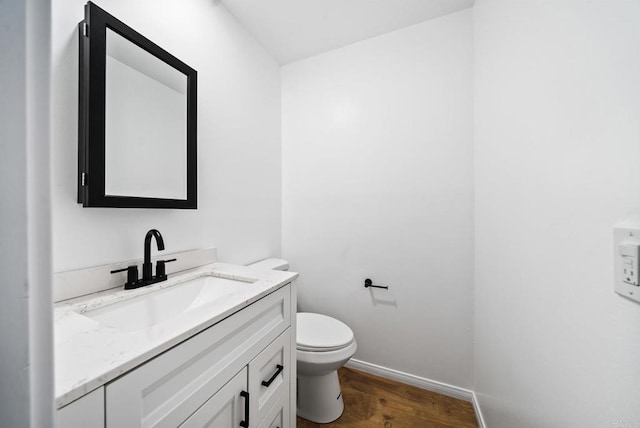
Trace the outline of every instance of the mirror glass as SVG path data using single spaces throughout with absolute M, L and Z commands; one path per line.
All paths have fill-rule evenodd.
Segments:
M 130 196 L 181 199 L 187 199 L 186 167 L 187 109 L 187 76 L 116 33 L 107 28 L 106 39 L 105 98 L 105 194 L 112 196 Z

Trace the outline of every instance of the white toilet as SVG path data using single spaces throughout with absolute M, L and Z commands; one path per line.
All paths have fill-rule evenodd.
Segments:
M 328 316 L 312 313 L 298 313 L 296 338 L 297 346 L 297 415 L 305 419 L 318 423 L 329 423 L 339 418 L 344 409 L 337 369 L 344 365 L 355 353 L 357 346 L 352 330 L 345 324 Z M 261 270 L 288 270 L 289 266 L 285 260 L 279 259 L 267 259 L 249 266 Z

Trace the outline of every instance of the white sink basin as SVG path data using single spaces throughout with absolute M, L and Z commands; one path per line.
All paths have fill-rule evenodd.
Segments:
M 243 287 L 256 280 L 235 280 L 211 276 L 202 276 L 197 278 L 146 294 L 83 313 L 83 315 L 110 327 L 123 331 L 134 331 L 148 328 L 164 322 L 177 316 L 218 299 L 231 295 L 242 290 Z

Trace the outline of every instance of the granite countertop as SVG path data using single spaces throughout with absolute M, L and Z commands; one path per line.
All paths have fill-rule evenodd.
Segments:
M 117 377 L 245 307 L 297 278 L 297 273 L 281 271 L 255 271 L 249 267 L 219 263 L 209 265 L 183 272 L 170 275 L 167 281 L 133 290 L 113 289 L 58 303 L 54 307 L 55 392 L 56 408 L 60 408 Z M 123 331 L 110 327 L 81 314 L 176 285 L 206 275 L 248 282 L 240 287 L 238 292 L 224 296 L 145 329 L 130 331 Z

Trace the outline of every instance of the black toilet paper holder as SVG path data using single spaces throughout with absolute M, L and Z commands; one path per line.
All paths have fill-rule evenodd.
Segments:
M 390 287 L 386 286 L 376 285 L 373 284 L 371 279 L 367 278 L 364 283 L 364 287 L 367 288 L 371 287 L 374 288 L 388 289 Z

